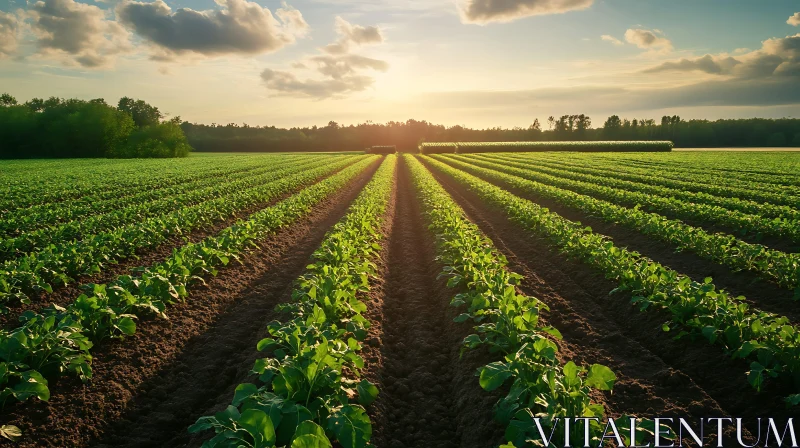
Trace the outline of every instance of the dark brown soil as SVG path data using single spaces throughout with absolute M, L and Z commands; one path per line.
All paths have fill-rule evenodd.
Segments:
M 203 286 L 194 288 L 186 302 L 168 309 L 170 319 L 141 321 L 136 336 L 103 343 L 93 350 L 94 377 L 87 385 L 68 377 L 51 383 L 51 402 L 31 402 L 6 408 L 1 421 L 19 425 L 25 433 L 20 447 L 163 447 L 198 446 L 213 434 L 189 435 L 186 429 L 199 417 L 217 412 L 229 404 L 237 384 L 253 380 L 250 371 L 259 354 L 255 348 L 270 320 L 281 317 L 274 311 L 275 305 L 290 299 L 295 279 L 304 272 L 309 257 L 376 170 L 377 162 L 310 216 L 276 234 Z M 619 378 L 612 394 L 595 392 L 592 399 L 604 403 L 611 416 L 670 417 L 790 417 L 781 400 L 791 389 L 773 382 L 761 393 L 756 393 L 745 380 L 748 363 L 729 359 L 719 348 L 703 341 L 673 340 L 660 327 L 669 317 L 659 309 L 640 312 L 629 304 L 630 297 L 621 293 L 610 294 L 616 285 L 588 266 L 567 258 L 462 187 L 433 169 L 433 173 L 466 212 L 508 257 L 510 269 L 525 276 L 521 291 L 542 300 L 552 308 L 543 318 L 565 335 L 559 343 L 561 357 L 582 364 L 602 363 L 613 369 Z M 373 424 L 373 444 L 380 448 L 427 447 L 488 447 L 502 444 L 504 428 L 493 419 L 493 406 L 504 391 L 484 392 L 477 383 L 476 369 L 498 358 L 481 349 L 460 354 L 463 338 L 471 332 L 471 325 L 452 322 L 458 311 L 448 305 L 455 292 L 436 277 L 442 268 L 435 258 L 434 237 L 428 229 L 405 162 L 399 162 L 393 199 L 387 213 L 378 271 L 368 294 L 366 316 L 372 324 L 362 354 L 367 364 L 362 375 L 379 386 L 378 400 L 367 408 Z M 716 284 L 748 295 L 760 308 L 785 310 L 793 319 L 798 316 L 769 286 L 687 254 L 675 254 L 670 248 L 636 233 L 546 202 L 539 202 L 568 218 L 579 220 L 658 261 L 699 278 L 713 274 Z M 184 241 L 175 241 L 101 274 L 90 281 L 108 281 L 135 266 L 156 263 Z M 67 302 L 81 292 L 74 286 L 53 293 Z M 194 242 L 223 228 L 218 227 L 189 235 Z
M 482 391 L 474 374 L 476 368 L 492 361 L 479 351 L 468 353 L 459 360 L 460 343 L 470 330 L 469 324 L 453 324 L 454 311 L 449 305 L 450 298 L 455 292 L 446 288 L 443 280 L 436 280 L 441 268 L 436 262 L 432 236 L 425 226 L 407 167 L 403 162 L 399 167 L 398 195 L 393 233 L 389 246 L 388 271 L 381 323 L 384 334 L 379 346 L 383 369 L 378 376 L 380 395 L 370 411 L 375 418 L 373 442 L 376 446 L 390 448 L 415 447 L 480 447 L 497 446 L 502 440 L 502 429 L 493 421 L 492 407 L 497 397 Z
M 387 209 L 382 232 L 383 238 L 380 244 L 381 249 L 375 262 L 378 268 L 375 279 L 370 279 L 370 289 L 365 301 L 368 307 L 364 315 L 371 324 L 360 355 L 365 361 L 365 367 L 361 373 L 364 378 L 375 384 L 379 391 L 379 396 L 385 394 L 381 376 L 384 366 L 382 347 L 384 339 L 384 312 L 385 298 L 388 294 L 388 287 L 387 283 L 390 259 L 390 242 L 394 237 L 396 217 L 398 188 L 398 173 L 396 169 L 390 204 Z M 374 428 L 383 426 L 387 419 L 385 411 L 381 406 L 373 404 L 367 407 L 367 411 Z
M 656 310 L 640 312 L 629 304 L 630 297 L 623 294 L 609 294 L 616 285 L 586 265 L 570 260 L 549 248 L 549 244 L 509 220 L 503 212 L 488 206 L 475 195 L 433 169 L 440 181 L 468 214 L 508 257 L 511 269 L 526 276 L 522 290 L 541 299 L 552 308 L 545 317 L 564 334 L 565 340 L 560 346 L 579 362 L 607 364 L 617 374 L 618 380 L 613 393 L 606 401 L 612 415 L 707 417 L 713 416 L 762 417 L 789 416 L 781 400 L 790 391 L 774 383 L 761 393 L 757 393 L 746 381 L 747 363 L 730 359 L 717 347 L 703 341 L 673 340 L 661 330 L 662 324 L 669 319 L 666 313 Z
M 84 290 L 89 284 L 107 284 L 122 275 L 130 274 L 133 269 L 143 266 L 150 266 L 162 261 L 171 255 L 174 250 L 188 243 L 194 243 L 216 234 L 223 229 L 231 225 L 240 219 L 245 219 L 252 214 L 262 209 L 273 205 L 293 195 L 296 190 L 282 195 L 270 201 L 257 204 L 247 208 L 225 219 L 216 222 L 209 227 L 199 228 L 185 235 L 172 237 L 154 248 L 141 248 L 134 257 L 123 259 L 116 263 L 109 263 L 101 268 L 101 272 L 93 275 L 78 276 L 71 284 L 63 286 L 54 286 L 54 293 L 47 293 L 31 294 L 31 303 L 23 304 L 18 302 L 8 304 L 8 309 L 5 314 L 0 314 L 0 329 L 7 329 L 16 328 L 19 324 L 19 316 L 24 312 L 29 310 L 38 311 L 54 304 L 65 306 L 73 302 Z M 319 179 L 332 175 L 336 172 Z
M 661 264 L 686 275 L 697 281 L 702 281 L 707 277 L 711 277 L 718 288 L 727 290 L 735 296 L 745 296 L 749 304 L 761 310 L 787 316 L 794 323 L 800 322 L 800 312 L 793 299 L 794 292 L 780 287 L 775 283 L 761 278 L 753 272 L 749 271 L 734 272 L 728 267 L 703 258 L 688 251 L 677 251 L 676 247 L 623 225 L 610 223 L 573 208 L 564 206 L 555 201 L 525 192 L 504 183 L 495 183 L 508 191 L 549 209 L 570 220 L 580 222 L 589 226 L 597 233 L 612 237 L 616 246 L 635 251 Z
M 30 402 L 6 410 L 3 421 L 20 425 L 25 435 L 20 447 L 47 446 L 57 447 L 102 446 L 184 446 L 190 441 L 186 428 L 213 406 L 230 402 L 235 386 L 247 378 L 257 353 L 254 346 L 263 335 L 266 324 L 274 317 L 274 305 L 288 298 L 293 280 L 303 272 L 309 256 L 319 244 L 328 228 L 341 218 L 349 204 L 377 169 L 378 161 L 347 187 L 317 208 L 311 216 L 279 232 L 243 258 L 242 263 L 221 270 L 218 276 L 209 280 L 207 286 L 193 289 L 187 302 L 168 309 L 169 319 L 141 322 L 136 336 L 100 345 L 93 352 L 93 379 L 86 385 L 68 377 L 51 384 L 52 397 L 48 403 Z

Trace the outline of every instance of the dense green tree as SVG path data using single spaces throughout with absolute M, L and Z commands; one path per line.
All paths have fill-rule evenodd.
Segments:
M 179 125 L 171 121 L 136 129 L 132 133 L 125 144 L 118 145 L 111 155 L 115 157 L 131 158 L 136 157 L 159 158 L 184 157 L 188 155 L 192 148 L 188 143 L 185 135 Z
M 16 98 L 15 98 L 9 94 L 5 93 L 1 95 L 0 96 L 0 106 L 13 106 L 18 104 Z
M 271 126 L 260 127 L 243 125 L 207 125 L 182 123 L 183 128 L 191 145 L 201 151 L 283 151 L 362 150 L 366 147 L 378 145 L 396 145 L 400 151 L 415 151 L 421 141 L 518 141 L 591 140 L 671 140 L 679 147 L 722 147 L 767 146 L 771 135 L 778 132 L 790 137 L 792 146 L 800 146 L 800 119 L 782 119 L 694 120 L 687 121 L 676 115 L 662 117 L 660 122 L 653 119 L 637 118 L 635 128 L 632 120 L 615 115 L 608 118 L 601 128 L 591 128 L 591 119 L 584 114 L 583 122 L 580 114 L 572 116 L 572 129 L 569 114 L 552 120 L 549 130 L 539 131 L 529 128 L 512 128 L 469 129 L 459 125 L 448 127 L 418 120 L 380 124 L 370 122 L 346 126 L 340 124 L 318 127 L 282 129 Z M 581 135 L 577 130 L 585 127 Z
M 179 125 L 180 117 L 163 123 L 159 121 L 138 127 L 131 113 L 111 106 L 102 98 L 86 101 L 75 99 L 63 99 L 52 97 L 46 100 L 35 98 L 19 106 L 11 95 L 3 94 L 0 103 L 0 157 L 9 158 L 50 157 L 54 158 L 67 157 L 184 157 L 191 149 Z M 158 109 L 134 100 L 133 107 L 146 112 L 152 118 Z
M 786 137 L 783 133 L 779 132 L 774 132 L 776 133 L 771 134 L 767 141 L 766 146 L 771 147 L 782 147 L 787 145 L 787 141 Z
M 124 97 L 119 100 L 117 108 L 122 111 L 131 115 L 137 127 L 141 128 L 147 126 L 156 125 L 160 123 L 163 115 L 158 108 L 151 105 L 142 100 L 135 100 L 128 97 Z

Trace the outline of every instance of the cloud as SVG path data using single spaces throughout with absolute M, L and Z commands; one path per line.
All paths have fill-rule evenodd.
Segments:
M 309 27 L 300 12 L 285 5 L 273 15 L 270 10 L 248 0 L 215 0 L 222 9 L 203 11 L 197 11 L 187 8 L 181 8 L 174 11 L 162 0 L 147 3 L 128 0 L 119 5 L 116 12 L 120 22 L 157 48 L 159 52 L 154 55 L 155 59 L 168 60 L 182 54 L 192 53 L 207 56 L 215 56 L 227 54 L 257 54 L 277 51 L 307 33 Z
M 796 13 L 789 17 L 789 18 L 786 23 L 790 25 L 796 26 L 800 26 L 800 12 L 796 12 Z
M 610 35 L 602 35 L 601 38 L 604 41 L 608 41 L 614 44 L 619 46 L 624 44 L 622 41 Z
M 389 66 L 387 62 L 380 60 L 352 54 L 340 56 L 322 55 L 310 58 L 309 60 L 318 64 L 318 71 L 322 74 L 335 79 L 340 79 L 348 75 L 354 74 L 360 69 L 370 69 L 380 71 L 387 71 Z
M 0 57 L 9 56 L 16 52 L 17 46 L 17 36 L 19 25 L 17 17 L 12 14 L 0 11 Z
M 368 76 L 352 75 L 332 79 L 316 80 L 311 79 L 301 80 L 290 72 L 265 69 L 260 75 L 267 88 L 280 94 L 288 96 L 296 96 L 323 99 L 365 90 L 374 83 L 374 79 Z
M 340 37 L 336 42 L 319 49 L 322 54 L 310 57 L 304 60 L 291 62 L 290 66 L 297 70 L 314 69 L 324 79 L 300 79 L 293 72 L 267 69 L 261 73 L 262 81 L 268 89 L 280 95 L 321 99 L 343 97 L 348 94 L 366 90 L 374 84 L 374 78 L 363 74 L 364 70 L 387 71 L 390 65 L 385 61 L 351 53 L 352 48 L 364 45 L 379 44 L 385 40 L 379 27 L 354 25 L 337 16 L 335 28 Z
M 593 4 L 594 0 L 467 0 L 461 9 L 461 18 L 463 23 L 484 24 L 495 22 L 508 22 L 525 17 L 563 13 L 571 11 L 587 9 Z
M 376 44 L 383 43 L 384 38 L 380 29 L 375 26 L 367 26 L 353 25 L 337 15 L 336 20 L 336 30 L 340 37 L 336 42 L 323 47 L 323 51 L 332 54 L 344 54 L 350 51 L 352 47 L 357 46 Z
M 582 106 L 580 112 L 589 114 L 620 113 L 631 111 L 666 109 L 684 107 L 762 107 L 792 105 L 800 105 L 800 90 L 793 79 L 779 79 L 755 80 L 736 79 L 721 81 L 708 81 L 686 86 L 662 88 L 636 88 L 624 86 L 584 86 L 512 91 L 473 91 L 428 93 L 420 97 L 420 107 L 427 109 L 448 109 L 463 112 L 478 111 L 483 114 L 529 114 L 533 107 L 557 113 L 574 113 L 576 103 Z
M 670 40 L 658 34 L 662 34 L 659 30 L 633 29 L 628 29 L 625 34 L 625 40 L 629 43 L 633 44 L 642 49 L 657 51 L 672 51 L 672 44 Z
M 731 57 L 716 57 L 709 54 L 695 59 L 684 58 L 677 61 L 669 61 L 657 66 L 645 70 L 646 73 L 654 73 L 668 71 L 698 71 L 713 74 L 718 74 L 729 73 L 740 62 Z
M 112 62 L 113 56 L 130 49 L 129 35 L 118 23 L 106 19 L 106 12 L 98 7 L 69 0 L 45 0 L 34 3 L 30 8 L 28 14 L 32 21 L 31 28 L 37 39 L 37 44 L 40 54 L 61 56 L 66 56 L 71 63 L 76 63 L 84 67 L 92 68 L 108 65 Z
M 707 55 L 697 58 L 666 62 L 659 65 L 645 70 L 645 72 L 652 73 L 670 71 L 680 72 L 701 71 L 706 73 L 744 79 L 783 77 L 800 77 L 800 33 L 782 38 L 774 38 L 766 40 L 762 43 L 762 49 L 734 56 L 722 55 Z

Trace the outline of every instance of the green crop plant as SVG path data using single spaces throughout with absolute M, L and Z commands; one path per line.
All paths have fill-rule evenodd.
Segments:
M 272 206 L 265 208 L 209 237 L 196 243 L 189 243 L 175 250 L 169 258 L 152 266 L 139 269 L 135 276 L 123 275 L 109 285 L 91 285 L 87 291 L 66 307 L 52 306 L 39 312 L 27 311 L 21 316 L 22 325 L 15 329 L 0 331 L 0 364 L 6 367 L 0 371 L 1 394 L 21 399 L 31 398 L 31 394 L 23 395 L 13 393 L 26 378 L 53 377 L 72 374 L 87 380 L 91 375 L 90 350 L 96 342 L 109 338 L 118 338 L 135 334 L 136 320 L 141 316 L 166 316 L 167 306 L 187 299 L 191 286 L 203 283 L 203 278 L 217 273 L 218 268 L 229 264 L 255 245 L 283 227 L 290 225 L 313 211 L 317 205 L 350 182 L 376 160 L 376 156 L 360 157 L 356 163 Z M 315 180 L 321 173 L 312 171 L 285 178 L 285 188 L 306 182 L 303 175 Z M 39 399 L 46 399 L 49 394 L 38 394 Z
M 633 302 L 642 310 L 658 307 L 670 313 L 673 319 L 664 325 L 664 331 L 676 331 L 678 339 L 691 335 L 702 337 L 712 344 L 719 345 L 735 358 L 751 360 L 750 370 L 746 374 L 748 382 L 758 391 L 769 378 L 781 378 L 793 384 L 796 391 L 800 389 L 800 331 L 785 318 L 750 308 L 744 301 L 716 288 L 710 279 L 698 282 L 631 251 L 616 246 L 606 237 L 593 232 L 579 223 L 568 220 L 530 201 L 523 199 L 481 179 L 427 156 L 426 162 L 507 214 L 510 219 L 529 231 L 546 239 L 565 254 L 575 258 L 600 271 L 608 278 L 619 282 L 616 291 L 630 293 Z M 786 403 L 792 405 L 800 404 L 800 394 L 796 393 L 786 398 Z
M 495 406 L 496 418 L 506 426 L 507 447 L 523 447 L 539 436 L 533 417 L 547 415 L 545 432 L 563 441 L 563 426 L 552 427 L 556 418 L 577 416 L 601 418 L 606 414 L 603 405 L 591 402 L 591 390 L 611 391 L 617 377 L 608 367 L 597 364 L 582 368 L 570 361 L 562 365 L 557 356 L 558 348 L 552 339 L 562 339 L 558 329 L 540 324 L 540 314 L 549 308 L 538 299 L 521 294 L 516 290 L 522 276 L 509 271 L 506 259 L 481 232 L 476 225 L 469 222 L 461 209 L 415 157 L 405 156 L 430 229 L 436 235 L 438 260 L 444 266 L 440 276 L 447 279 L 447 286 L 458 290 L 450 304 L 465 311 L 455 318 L 456 322 L 472 321 L 476 332 L 463 340 L 465 350 L 487 345 L 490 352 L 500 355 L 503 360 L 487 364 L 478 370 L 480 387 L 491 392 L 508 383 L 512 384 L 507 393 Z M 599 423 L 590 425 L 592 443 L 599 443 L 604 429 Z
M 52 244 L 37 252 L 4 262 L 0 271 L 0 305 L 12 299 L 28 302 L 30 292 L 52 292 L 53 285 L 65 285 L 73 282 L 76 276 L 98 273 L 107 264 L 135 255 L 138 249 L 155 247 L 171 238 L 199 228 L 208 227 L 249 207 L 271 201 L 283 195 L 314 182 L 319 178 L 353 163 L 365 156 L 349 156 L 331 161 L 319 160 L 310 166 L 306 164 L 294 165 L 267 173 L 258 178 L 248 181 L 247 188 L 231 191 L 221 187 L 219 197 L 141 221 L 134 221 L 118 228 L 88 236 L 83 240 Z
M 720 233 L 709 233 L 701 228 L 688 225 L 679 220 L 672 220 L 658 214 L 645 212 L 636 207 L 628 208 L 567 190 L 524 178 L 524 172 L 498 164 L 472 164 L 472 158 L 450 157 L 439 159 L 455 167 L 503 186 L 513 188 L 535 196 L 549 199 L 612 223 L 624 225 L 634 230 L 674 245 L 679 249 L 693 252 L 700 256 L 731 268 L 735 271 L 748 270 L 781 286 L 795 291 L 795 300 L 800 299 L 800 254 L 793 254 L 770 249 L 762 245 L 748 243 L 728 234 Z
M 375 262 L 384 236 L 381 231 L 392 192 L 397 157 L 389 155 L 373 178 L 350 206 L 345 217 L 332 228 L 312 257 L 312 262 L 292 293 L 292 302 L 278 307 L 291 318 L 285 322 L 274 321 L 268 325 L 270 336 L 259 342 L 257 348 L 269 356 L 256 361 L 253 370 L 261 384 L 245 383 L 238 386 L 231 404 L 225 411 L 199 419 L 188 431 L 195 432 L 214 430 L 216 434 L 204 447 L 332 447 L 332 441 L 345 448 L 368 447 L 373 428 L 364 408 L 376 399 L 379 390 L 368 381 L 357 376 L 365 364 L 359 353 L 371 323 L 361 314 L 368 309 L 364 299 L 377 272 Z

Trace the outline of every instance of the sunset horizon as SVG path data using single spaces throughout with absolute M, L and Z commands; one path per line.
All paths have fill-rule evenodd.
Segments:
M 566 114 L 588 114 L 597 125 L 610 116 L 658 120 L 666 114 L 689 119 L 800 117 L 800 5 L 788 0 L 769 2 L 636 2 L 627 0 L 415 1 L 298 0 L 293 2 L 225 0 L 135 2 L 55 0 L 29 2 L 6 0 L 0 2 L 0 72 L 5 90 L 23 102 L 35 97 L 104 98 L 114 105 L 120 97 L 136 97 L 158 105 L 163 112 L 190 122 L 288 127 L 325 126 L 330 120 L 342 124 L 415 120 L 480 128 L 528 127 L 533 121 Z

